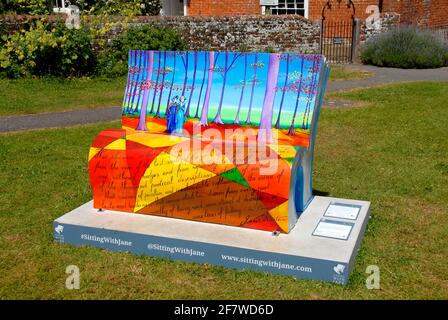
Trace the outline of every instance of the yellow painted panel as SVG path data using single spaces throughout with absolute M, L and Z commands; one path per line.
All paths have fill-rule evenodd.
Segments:
M 90 161 L 98 152 L 102 150 L 102 148 L 92 147 L 90 147 L 89 151 L 89 155 L 88 160 Z
M 104 149 L 111 150 L 126 150 L 126 140 L 119 138 L 105 147 Z
M 283 231 L 287 233 L 288 231 L 288 201 L 285 201 L 284 203 L 270 210 L 269 213 Z
M 154 202 L 189 186 L 210 178 L 216 175 L 211 172 L 193 165 L 181 160 L 173 159 L 170 154 L 163 152 L 157 156 L 146 170 L 140 181 L 136 199 L 136 203 L 134 209 L 134 213 Z
M 283 145 L 279 144 L 277 145 L 269 145 L 269 148 L 276 152 L 281 158 L 294 158 L 296 154 L 297 151 L 293 146 L 289 145 Z
M 127 140 L 136 142 L 153 148 L 162 147 L 172 146 L 177 144 L 183 141 L 189 140 L 188 138 L 175 136 L 175 135 L 158 134 L 142 133 L 137 133 L 133 134 L 126 135 Z

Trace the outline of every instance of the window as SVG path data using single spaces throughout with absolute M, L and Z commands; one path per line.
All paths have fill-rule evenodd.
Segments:
M 163 1 L 162 2 L 162 8 L 161 15 L 164 16 L 181 16 L 186 15 L 185 4 L 185 0 L 165 0 Z
M 266 9 L 270 11 L 271 14 L 276 15 L 293 14 L 300 15 L 305 17 L 306 15 L 305 5 L 309 1 L 305 0 L 278 0 L 278 5 L 276 6 L 267 6 Z

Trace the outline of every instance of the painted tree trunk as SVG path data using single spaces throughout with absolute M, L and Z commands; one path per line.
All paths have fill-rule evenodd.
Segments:
M 140 80 L 141 69 L 142 55 L 142 51 L 139 52 L 141 53 L 136 52 L 135 55 L 135 72 L 134 76 L 135 81 L 134 82 L 133 91 L 131 95 L 131 100 L 130 107 L 131 111 L 134 104 L 136 95 L 137 95 L 137 92 Z
M 301 63 L 301 67 L 299 84 L 298 89 L 296 102 L 294 112 L 292 119 L 291 125 L 288 133 L 289 135 L 293 135 L 295 134 L 294 125 L 300 98 L 300 96 L 302 88 L 303 70 L 304 66 L 304 58 L 302 58 Z
M 207 64 L 208 56 L 206 52 L 204 54 L 204 64 L 203 77 L 201 86 L 198 100 L 197 105 L 196 112 L 194 117 L 197 118 L 199 117 L 198 112 L 199 114 L 199 108 L 202 95 L 202 93 L 205 81 L 206 76 Z
M 170 85 L 170 89 L 167 101 L 167 109 L 170 103 L 172 92 L 173 85 L 175 77 L 176 66 L 176 62 L 177 54 L 178 53 L 174 52 L 174 56 L 173 57 L 174 61 L 173 64 L 173 68 L 172 77 Z
M 308 94 L 307 102 L 305 108 L 304 114 L 302 122 L 302 127 L 303 129 L 307 129 L 307 113 L 309 113 L 310 103 L 310 94 Z
M 131 86 L 132 76 L 133 75 L 128 69 L 128 74 L 126 88 L 125 95 L 123 101 L 123 113 L 128 113 L 129 109 L 128 106 L 130 86 Z M 133 54 L 134 53 L 130 52 L 128 60 L 128 66 L 132 66 L 133 64 Z
M 204 103 L 201 114 L 200 123 L 201 126 L 207 126 L 208 124 L 208 112 L 210 96 L 211 91 L 212 87 L 212 81 L 214 69 L 215 59 L 214 52 L 209 52 L 209 67 L 207 85 L 205 96 Z
M 316 63 L 319 65 L 320 61 L 313 60 L 313 75 L 309 88 L 307 105 L 306 106 L 305 113 L 303 119 L 302 126 L 304 129 L 308 129 L 308 125 L 310 112 L 311 100 L 312 95 L 314 94 L 313 91 L 316 90 L 316 85 L 315 83 L 317 78 Z
M 228 52 L 225 52 L 225 61 L 224 68 L 223 83 L 222 87 L 220 100 L 218 108 L 217 113 L 213 121 L 214 123 L 219 124 L 223 124 L 223 122 L 221 118 L 221 113 L 224 95 L 226 84 L 227 79 L 228 63 Z
M 159 84 L 159 80 L 161 63 L 161 53 L 159 50 L 158 55 L 158 66 L 156 74 L 156 81 L 155 83 L 153 96 L 151 109 L 150 113 L 152 114 L 154 111 L 155 100 L 157 93 Z
M 134 112 L 138 113 L 139 111 L 140 102 L 142 101 L 144 90 L 142 90 L 142 87 L 144 87 L 144 83 L 146 79 L 146 75 L 145 71 L 147 63 L 147 56 L 146 51 L 142 51 L 141 56 L 140 65 L 139 63 L 140 77 L 140 84 L 135 108 Z M 140 109 L 141 111 L 141 106 Z
M 280 122 L 282 109 L 285 95 L 286 88 L 287 88 L 289 73 L 289 54 L 287 54 L 286 59 L 286 72 L 284 84 L 283 88 L 282 95 L 279 108 L 278 116 L 275 124 L 275 128 L 280 128 Z
M 249 106 L 248 115 L 246 120 L 246 124 L 250 124 L 251 122 L 250 116 L 251 114 L 253 100 L 253 96 L 255 87 L 257 72 L 258 57 L 258 53 L 255 53 L 254 68 L 253 78 L 252 83 L 251 93 Z
M 237 54 L 238 53 L 234 53 L 233 58 L 229 65 L 228 60 L 228 54 L 226 51 L 225 56 L 225 62 L 223 79 L 223 83 L 220 100 L 217 113 L 213 121 L 215 123 L 219 124 L 223 124 L 221 117 L 222 106 L 224 97 L 224 92 L 226 87 L 227 79 L 227 75 L 228 73 L 231 69 L 236 60 L 241 56 L 241 53 Z
M 140 113 L 139 121 L 138 125 L 136 129 L 137 130 L 147 131 L 146 122 L 146 117 L 148 101 L 150 89 L 151 80 L 153 68 L 153 51 L 149 51 L 146 53 L 147 57 L 147 64 L 145 67 L 145 71 L 147 71 L 145 79 L 144 88 L 143 98 L 142 105 Z
M 244 73 L 242 87 L 240 96 L 239 103 L 236 115 L 234 122 L 235 124 L 239 124 L 240 123 L 239 118 L 240 111 L 242 106 L 242 102 L 243 100 L 246 83 L 247 69 L 247 54 L 244 54 L 245 59 L 244 62 Z
M 131 69 L 132 67 L 132 74 L 131 87 L 129 90 L 129 98 L 127 104 L 128 102 L 128 113 L 131 113 L 132 111 L 132 107 L 131 102 L 132 104 L 132 98 L 134 94 L 136 81 L 137 81 L 136 67 L 137 59 L 137 53 L 136 51 L 132 51 L 133 53 L 133 63 Z
M 164 51 L 163 58 L 163 66 L 162 79 L 160 89 L 158 104 L 156 115 L 157 118 L 160 117 L 160 113 L 161 101 L 162 96 L 165 83 L 165 79 L 166 57 L 166 51 Z
M 185 74 L 183 86 L 182 92 L 181 96 L 184 96 L 185 94 L 187 84 L 188 80 L 188 75 L 189 59 L 189 55 L 187 51 L 185 60 L 182 55 L 182 59 L 184 66 L 185 70 Z
M 268 75 L 265 92 L 263 106 L 261 115 L 260 126 L 259 128 L 262 133 L 258 135 L 258 141 L 264 143 L 273 143 L 272 130 L 272 121 L 273 109 L 276 92 L 280 62 L 281 54 L 270 54 L 269 61 L 268 71 Z
M 192 86 L 189 97 L 185 115 L 186 117 L 190 117 L 190 106 L 193 95 L 194 88 L 196 77 L 197 66 L 198 56 L 198 52 L 195 51 L 194 54 L 194 69 L 192 81 Z

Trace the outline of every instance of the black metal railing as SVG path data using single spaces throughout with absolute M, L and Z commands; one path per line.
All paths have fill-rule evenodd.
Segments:
M 327 20 L 323 19 L 321 27 L 321 53 L 332 63 L 349 63 L 353 61 L 353 51 L 354 29 L 355 25 L 353 19 L 337 21 L 338 20 Z

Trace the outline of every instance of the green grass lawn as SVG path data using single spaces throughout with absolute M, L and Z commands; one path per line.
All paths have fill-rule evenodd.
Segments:
M 56 78 L 43 78 L 41 79 L 22 79 L 12 80 L 0 79 L 0 116 L 16 114 L 29 114 L 67 110 L 87 108 L 107 107 L 121 105 L 126 84 L 126 78 L 100 79 L 102 78 L 84 79 L 69 79 L 65 80 Z
M 348 80 L 359 80 L 368 78 L 374 75 L 372 74 L 374 73 L 367 71 L 363 70 L 354 68 L 350 68 L 346 66 L 334 64 L 332 64 L 330 70 L 329 80 L 331 81 Z
M 91 199 L 87 169 L 88 147 L 95 136 L 103 128 L 120 126 L 118 122 L 59 129 L 43 130 L 0 135 L 0 298 L 134 298 L 138 299 L 181 298 L 263 299 L 388 298 L 448 298 L 448 245 L 448 141 L 447 136 L 448 110 L 445 105 L 448 98 L 448 83 L 408 83 L 339 94 L 340 98 L 365 101 L 365 108 L 323 109 L 319 125 L 314 166 L 314 188 L 331 196 L 372 201 L 372 216 L 349 283 L 346 287 L 317 281 L 297 280 L 290 277 L 250 271 L 240 271 L 205 265 L 177 262 L 158 258 L 134 256 L 126 253 L 114 253 L 91 247 L 77 247 L 54 243 L 52 237 L 52 220 Z M 68 265 L 78 265 L 81 273 L 81 290 L 66 290 L 65 285 L 65 270 Z M 381 273 L 381 290 L 369 290 L 365 288 L 366 267 L 373 264 L 379 266 Z

